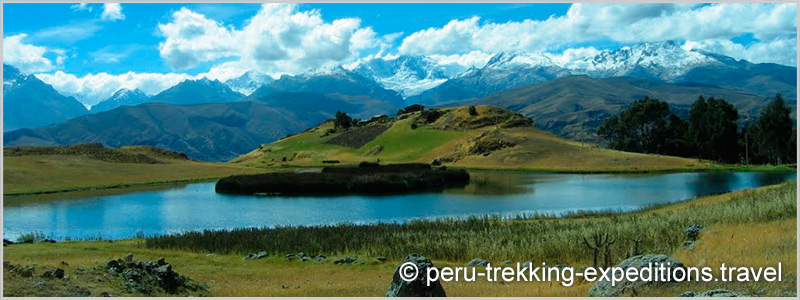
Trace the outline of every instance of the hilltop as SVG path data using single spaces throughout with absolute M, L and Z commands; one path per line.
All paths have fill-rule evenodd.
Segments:
M 458 107 L 409 111 L 399 111 L 397 117 L 382 116 L 359 122 L 349 129 L 335 128 L 334 121 L 330 120 L 296 135 L 263 145 L 249 153 L 231 161 L 233 164 L 257 167 L 286 166 L 311 166 L 356 164 L 363 161 L 379 161 L 383 163 L 396 163 L 419 162 L 470 168 L 507 169 L 564 172 L 599 172 L 673 170 L 701 168 L 709 164 L 691 159 L 622 152 L 599 148 L 593 145 L 567 140 L 535 128 L 531 119 L 505 109 L 490 106 Z
M 213 179 L 236 174 L 250 174 L 264 171 L 238 166 L 201 162 L 189 159 L 185 154 L 148 146 L 135 146 L 116 148 L 109 148 L 99 144 L 80 144 L 80 145 L 45 147 L 4 147 L 4 162 L 3 173 L 4 195 L 48 193 L 70 191 L 132 186 L 159 183 Z

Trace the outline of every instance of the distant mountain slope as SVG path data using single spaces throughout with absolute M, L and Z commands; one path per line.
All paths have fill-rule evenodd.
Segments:
M 73 97 L 67 97 L 60 94 L 51 86 L 43 82 L 34 76 L 24 74 L 12 66 L 3 64 L 3 130 L 7 131 L 16 129 L 42 126 L 56 123 L 88 113 L 87 109 Z
M 245 97 L 244 95 L 234 91 L 228 86 L 217 80 L 211 80 L 205 78 L 196 80 L 186 80 L 151 97 L 147 102 L 161 102 L 175 104 L 219 103 L 236 101 Z
M 250 151 L 261 143 L 274 140 L 300 131 L 329 117 L 312 111 L 296 113 L 284 109 L 274 108 L 262 103 L 247 101 L 242 102 L 202 104 L 194 105 L 175 105 L 163 103 L 148 103 L 132 107 L 124 106 L 108 111 L 80 117 L 55 125 L 34 129 L 23 129 L 3 134 L 5 146 L 48 146 L 87 143 L 100 143 L 112 147 L 143 145 L 152 146 L 186 153 L 190 158 L 211 161 L 224 161 Z
M 376 82 L 351 71 L 346 70 L 340 67 L 329 69 L 325 69 L 293 76 L 284 75 L 277 80 L 270 82 L 258 89 L 247 98 L 251 100 L 256 100 L 275 93 L 308 93 L 329 95 L 334 94 L 349 98 L 356 97 L 354 98 L 364 97 L 376 100 L 382 102 L 391 112 L 406 105 L 402 98 L 397 92 L 386 89 Z
M 99 103 L 91 107 L 91 112 L 94 113 L 110 110 L 123 105 L 130 106 L 141 104 L 147 102 L 148 98 L 143 91 L 138 89 L 134 90 L 125 89 L 121 89 L 116 92 L 110 98 Z
M 496 92 L 547 81 L 557 78 L 574 75 L 587 75 L 593 78 L 630 77 L 670 83 L 680 83 L 685 82 L 709 84 L 724 87 L 740 89 L 763 96 L 770 96 L 776 93 L 795 95 L 797 68 L 774 64 L 755 64 L 742 60 L 736 60 L 730 57 L 698 50 L 688 50 L 673 41 L 661 43 L 646 43 L 614 50 L 604 50 L 594 56 L 570 61 L 564 61 L 553 55 L 518 52 L 498 53 L 481 69 L 472 69 L 430 90 L 424 92 L 419 96 L 422 103 L 439 104 L 480 98 Z
M 666 101 L 676 109 L 686 112 L 698 96 L 723 98 L 734 104 L 742 115 L 757 115 L 760 110 L 768 101 L 768 97 L 763 96 L 743 90 L 726 88 L 703 84 L 671 84 L 648 80 L 626 77 L 616 77 L 601 79 L 594 79 L 587 76 L 569 76 L 543 83 L 531 85 L 498 93 L 479 99 L 466 102 L 466 104 L 482 104 L 503 107 L 523 114 L 534 119 L 537 127 L 574 140 L 594 140 L 596 129 L 606 117 L 619 112 L 634 101 L 647 96 Z

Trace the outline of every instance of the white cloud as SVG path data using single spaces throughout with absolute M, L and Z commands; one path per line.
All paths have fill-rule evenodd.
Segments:
M 56 43 L 70 45 L 82 40 L 92 37 L 95 33 L 103 28 L 93 20 L 89 20 L 51 27 L 40 30 L 31 34 L 30 38 L 34 41 L 39 41 L 51 43 Z
M 439 64 L 444 66 L 451 65 L 456 65 L 461 66 L 467 68 L 473 67 L 480 68 L 486 65 L 493 55 L 492 53 L 487 53 L 480 51 L 472 51 L 465 54 L 437 55 L 429 56 Z
M 749 32 L 766 45 L 790 39 L 796 39 L 796 4 L 714 4 L 706 6 L 698 6 L 694 4 L 573 4 L 565 16 L 554 16 L 544 20 L 509 21 L 504 23 L 484 22 L 478 17 L 451 21 L 442 27 L 430 28 L 413 33 L 404 39 L 398 49 L 399 53 L 433 55 L 445 55 L 462 54 L 477 50 L 488 53 L 518 50 L 532 52 L 540 52 L 557 50 L 597 41 L 609 41 L 621 43 L 653 42 L 671 40 L 728 40 Z
M 155 73 L 138 73 L 130 72 L 123 74 L 115 75 L 104 73 L 90 74 L 80 77 L 60 71 L 50 74 L 37 74 L 36 76 L 44 82 L 51 85 L 62 94 L 75 97 L 86 105 L 94 105 L 110 97 L 113 93 L 122 88 L 131 89 L 140 89 L 149 95 L 156 94 L 184 80 L 197 78 L 197 76 L 182 74 L 169 73 L 165 74 Z
M 308 69 L 351 62 L 361 56 L 366 50 L 379 49 L 387 43 L 386 39 L 378 37 L 370 27 L 362 28 L 358 18 L 346 18 L 325 22 L 318 10 L 300 11 L 295 4 L 264 4 L 258 12 L 240 29 L 225 25 L 196 12 L 183 8 L 173 13 L 171 22 L 164 24 L 159 24 L 158 29 L 166 38 L 159 46 L 161 55 L 171 67 L 181 70 L 191 68 L 203 62 L 212 62 L 221 58 L 232 57 L 252 64 L 251 67 L 265 73 L 298 73 Z
M 686 50 L 697 49 L 724 55 L 739 59 L 743 59 L 755 63 L 765 63 L 769 62 L 796 66 L 797 42 L 796 38 L 787 38 L 785 39 L 777 39 L 767 42 L 755 42 L 746 46 L 729 40 L 720 39 L 696 41 L 687 41 L 683 46 Z
M 77 3 L 79 4 L 74 4 L 69 7 L 74 11 L 85 11 L 90 12 L 94 9 L 92 7 L 87 4 L 89 3 Z
M 8 36 L 3 38 L 3 62 L 16 67 L 25 73 L 47 72 L 52 70 L 56 67 L 51 60 L 44 56 L 52 52 L 56 57 L 56 65 L 62 65 L 64 58 L 64 52 L 60 50 L 51 50 L 46 47 L 27 44 L 23 41 L 27 36 L 27 34 L 17 34 L 19 35 Z
M 103 3 L 103 10 L 101 14 L 101 19 L 104 20 L 114 21 L 119 20 L 124 20 L 125 16 L 122 12 L 121 4 L 117 3 Z

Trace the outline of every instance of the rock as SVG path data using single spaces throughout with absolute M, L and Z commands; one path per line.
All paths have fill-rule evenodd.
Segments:
M 320 255 L 315 258 L 315 259 L 320 262 L 322 262 L 326 261 L 326 257 L 322 255 Z
M 157 265 L 159 266 L 163 266 L 168 264 L 167 263 L 165 259 L 166 258 L 159 258 L 157 261 Z
M 491 263 L 490 261 L 477 258 L 475 258 L 466 264 L 467 267 L 471 267 L 486 266 L 490 264 Z
M 118 260 L 111 260 L 107 262 L 107 266 L 106 269 L 111 273 L 121 273 L 124 269 L 124 268 L 120 263 Z
M 129 253 L 125 255 L 123 259 L 125 262 L 129 262 L 133 261 L 133 254 L 131 253 Z
M 695 223 L 693 223 L 684 228 L 684 233 L 688 241 L 696 241 L 699 236 L 700 232 L 705 229 L 702 225 Z
M 301 258 L 306 256 L 306 254 L 302 252 L 299 252 L 297 255 L 297 257 Z
M 439 280 L 434 281 L 428 287 L 427 280 L 427 270 L 434 267 L 433 263 L 428 259 L 418 254 L 411 254 L 405 257 L 403 264 L 397 267 L 394 273 L 390 287 L 385 297 L 446 297 L 446 294 Z M 408 262 L 412 263 L 416 266 L 417 274 L 416 278 L 412 281 L 405 281 L 401 276 L 401 266 Z
M 20 276 L 28 278 L 33 277 L 35 270 L 36 269 L 32 266 L 19 266 L 12 270 Z
M 288 254 L 284 257 L 286 257 L 286 259 L 290 261 L 295 259 L 296 258 L 294 254 Z
M 388 259 L 385 257 L 377 257 L 376 259 L 381 262 L 382 262 L 382 263 L 387 261 Z
M 106 292 L 101 292 L 100 296 L 103 297 L 113 297 L 110 293 Z
M 60 264 L 61 265 L 65 266 L 69 266 L 69 264 L 65 261 L 61 261 Z
M 339 259 L 334 261 L 334 264 L 352 264 L 357 262 L 359 261 L 355 258 L 351 258 L 353 257 L 346 256 L 345 258 Z
M 44 239 L 40 242 L 51 243 L 57 243 L 57 241 L 53 239 Z
M 439 166 L 443 163 L 437 158 L 435 159 L 431 162 L 432 167 L 433 166 Z
M 723 289 L 714 289 L 716 290 L 711 290 L 700 293 L 690 292 L 686 292 L 678 296 L 680 297 L 747 297 L 739 293 Z
M 506 260 L 501 263 L 504 265 L 510 265 L 512 262 L 510 260 Z
M 594 297 L 615 297 L 623 294 L 641 290 L 649 287 L 650 285 L 663 283 L 660 281 L 628 281 L 625 277 L 623 272 L 623 279 L 617 283 L 612 287 L 611 282 L 606 280 L 598 281 L 594 283 L 589 292 L 589 296 Z M 665 255 L 639 255 L 627 259 L 616 266 L 624 270 L 617 270 L 616 275 L 628 268 L 635 268 L 641 270 L 648 267 L 651 263 L 654 269 L 662 264 L 670 271 L 674 269 L 681 268 L 685 270 L 685 266 L 679 261 Z
M 305 261 L 309 261 L 310 259 L 310 257 L 306 256 L 304 256 L 300 259 L 305 262 Z
M 65 271 L 61 268 L 57 268 L 53 270 L 48 270 L 42 273 L 41 277 L 43 278 L 54 279 L 64 279 L 65 275 Z

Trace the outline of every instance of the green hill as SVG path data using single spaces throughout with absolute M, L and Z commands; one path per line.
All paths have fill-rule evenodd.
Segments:
M 223 164 L 201 162 L 188 159 L 183 153 L 145 146 L 137 146 L 117 148 L 106 148 L 99 144 L 85 144 L 81 145 L 48 147 L 4 147 L 3 181 L 4 195 L 58 192 L 141 185 L 156 183 L 199 180 L 219 178 L 235 174 L 249 174 L 263 172 L 263 170 Z
M 336 164 L 354 164 L 364 161 L 379 161 L 383 163 L 422 162 L 429 163 L 436 161 L 446 165 L 469 168 L 510 169 L 563 172 L 610 172 L 696 169 L 708 167 L 707 163 L 692 159 L 623 152 L 599 148 L 593 145 L 567 140 L 534 128 L 531 120 L 519 114 L 500 108 L 488 106 L 477 106 L 473 114 L 467 106 L 451 108 L 435 109 L 401 114 L 396 118 L 383 117 L 361 122 L 357 125 L 346 130 L 335 128 L 332 120 L 296 135 L 268 144 L 263 145 L 249 153 L 231 161 L 233 164 L 257 167 L 288 166 L 318 166 Z

